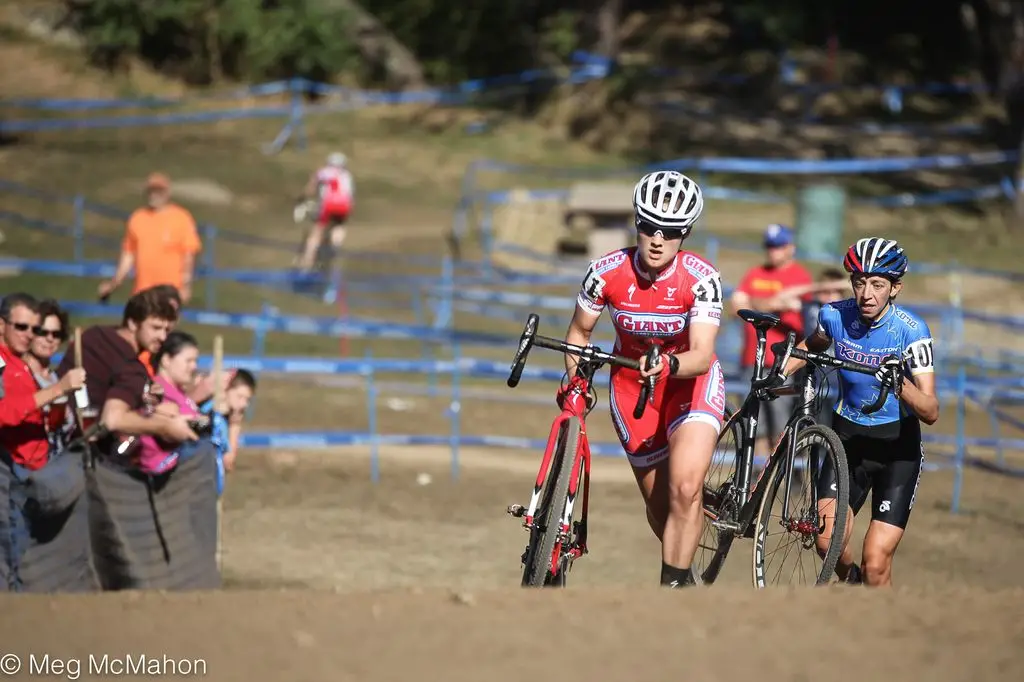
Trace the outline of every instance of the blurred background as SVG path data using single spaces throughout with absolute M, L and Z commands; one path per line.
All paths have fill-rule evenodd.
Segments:
M 937 340 L 944 417 L 928 434 L 933 466 L 948 469 L 935 496 L 957 508 L 965 470 L 978 466 L 1017 476 L 1024 447 L 1024 347 L 1023 203 L 1015 190 L 1024 113 L 1024 9 L 1021 2 L 929 0 L 740 0 L 713 2 L 438 0 L 181 0 L 151 4 L 128 0 L 0 1 L 0 263 L 4 289 L 60 298 L 80 326 L 119 318 L 128 286 L 100 304 L 95 287 L 113 273 L 127 215 L 142 204 L 145 179 L 155 171 L 169 176 L 172 199 L 195 216 L 203 246 L 183 324 L 210 348 L 213 335 L 224 336 L 227 366 L 253 368 L 261 383 L 242 438 L 245 451 L 293 468 L 314 450 L 358 462 L 358 482 L 379 474 L 380 456 L 430 452 L 453 477 L 471 450 L 519 449 L 528 462 L 514 481 L 525 495 L 550 424 L 561 359 L 537 350 L 520 389 L 503 383 L 526 314 L 537 311 L 544 335 L 563 334 L 588 259 L 629 242 L 630 189 L 645 170 L 673 167 L 698 179 L 708 199 L 705 215 L 686 246 L 715 262 L 729 290 L 762 258 L 762 233 L 773 222 L 793 226 L 798 259 L 816 278 L 855 238 L 881 234 L 905 245 L 913 267 L 901 300 L 925 316 Z M 346 154 L 357 193 L 345 243 L 306 275 L 291 267 L 310 223 L 292 217 L 306 180 L 336 150 Z M 242 528 L 269 479 L 245 466 L 228 498 L 228 531 Z M 743 396 L 747 378 L 737 371 L 742 329 L 730 311 L 719 342 L 734 399 Z M 590 418 L 591 440 L 602 454 L 618 454 L 602 387 L 599 408 Z M 595 342 L 610 350 L 612 329 L 604 319 Z

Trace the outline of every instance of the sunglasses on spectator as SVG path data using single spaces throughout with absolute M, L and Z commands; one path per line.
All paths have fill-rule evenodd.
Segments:
M 4 321 L 19 332 L 33 331 L 39 328 L 27 323 L 19 322 L 11 322 L 9 319 Z
M 669 241 L 676 240 L 681 240 L 683 236 L 683 230 L 675 228 L 668 228 L 657 226 L 637 219 L 636 224 L 637 232 L 645 235 L 649 237 L 654 237 L 657 232 L 661 232 L 664 239 Z
M 64 332 L 61 330 L 47 329 L 40 326 L 32 327 L 32 332 L 36 337 L 53 339 L 54 340 L 63 341 L 65 337 Z
M 22 332 L 31 331 L 34 336 L 49 338 L 57 340 L 64 340 L 64 334 L 62 330 L 47 329 L 41 326 L 34 326 L 27 323 L 19 322 L 13 322 L 4 320 L 9 324 L 18 332 Z

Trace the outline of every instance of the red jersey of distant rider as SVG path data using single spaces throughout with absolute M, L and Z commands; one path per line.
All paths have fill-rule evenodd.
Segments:
M 347 221 L 352 207 L 354 191 L 351 173 L 347 169 L 328 166 L 319 170 L 317 174 L 317 181 L 320 192 L 320 213 L 318 217 L 318 225 L 324 227 L 333 221 L 343 224 Z
M 585 311 L 599 316 L 607 307 L 616 331 L 616 349 L 619 354 L 639 359 L 653 343 L 661 345 L 663 353 L 681 353 L 689 349 L 690 326 L 694 324 L 720 325 L 723 306 L 721 278 L 716 268 L 696 254 L 681 250 L 673 262 L 652 281 L 639 263 L 636 247 L 612 252 L 591 263 L 576 302 Z M 654 400 L 639 421 L 633 418 L 632 411 L 640 391 L 639 373 L 634 370 L 612 366 L 611 374 L 610 406 L 615 427 L 631 462 L 638 466 L 650 466 L 668 456 L 668 436 L 682 424 L 694 421 L 707 423 L 720 430 L 725 408 L 725 380 L 716 355 L 708 373 L 697 378 L 660 380 L 656 385 Z

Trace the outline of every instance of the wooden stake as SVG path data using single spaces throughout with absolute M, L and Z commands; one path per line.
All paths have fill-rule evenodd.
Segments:
M 212 377 L 214 384 L 214 391 L 211 415 L 212 420 L 215 413 L 223 409 L 224 394 L 223 377 L 223 339 L 222 335 L 215 335 L 214 341 Z M 216 507 L 217 520 L 216 559 L 218 573 L 222 573 L 223 563 L 223 507 L 222 498 L 218 495 Z
M 82 368 L 83 364 L 82 335 L 82 331 L 80 327 L 75 327 L 74 332 L 74 360 L 76 368 Z M 81 411 L 78 405 L 77 395 L 72 394 L 69 399 L 73 402 L 73 407 L 75 419 L 84 436 L 86 429 L 82 421 Z

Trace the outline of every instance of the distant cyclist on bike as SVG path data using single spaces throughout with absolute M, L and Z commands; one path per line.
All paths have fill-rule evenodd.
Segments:
M 329 155 L 326 165 L 312 174 L 303 193 L 307 199 L 315 199 L 319 204 L 317 221 L 310 230 L 306 238 L 302 257 L 299 261 L 299 267 L 304 271 L 308 271 L 312 268 L 322 241 L 324 231 L 333 226 L 330 237 L 335 248 L 339 248 L 345 239 L 345 225 L 352 209 L 354 201 L 354 184 L 352 176 L 347 167 L 347 157 L 338 151 Z
M 843 264 L 850 275 L 855 298 L 824 304 L 819 312 L 817 330 L 797 347 L 821 353 L 833 345 L 836 358 L 877 365 L 879 371 L 873 376 L 839 370 L 840 398 L 836 406 L 833 426 L 844 444 L 850 472 L 850 514 L 847 519 L 845 539 L 852 533 L 853 519 L 871 493 L 871 521 L 863 543 L 861 567 L 855 566 L 847 544 L 835 569 L 838 577 L 847 582 L 889 587 L 893 557 L 905 531 L 916 495 L 924 458 L 920 422 L 933 425 L 939 417 L 932 336 L 924 320 L 894 303 L 908 267 L 908 258 L 896 241 L 875 237 L 858 240 L 847 252 Z M 819 479 L 819 506 L 824 509 L 835 496 L 831 489 L 836 475 L 826 464 Z M 892 391 L 881 411 L 865 416 L 859 409 L 874 403 L 883 384 Z M 803 360 L 790 359 L 783 373 L 790 376 L 804 365 Z M 827 548 L 832 531 L 826 516 L 826 530 L 819 538 L 821 548 Z
M 634 188 L 633 202 L 638 246 L 614 251 L 589 264 L 566 337 L 566 343 L 587 345 L 601 313 L 607 308 L 615 325 L 617 353 L 640 360 L 641 372 L 614 366 L 611 371 L 610 408 L 613 422 L 645 500 L 649 525 L 662 543 L 661 584 L 672 588 L 696 584 L 691 565 L 702 531 L 702 488 L 724 418 L 726 382 L 714 349 L 724 304 L 719 270 L 698 255 L 680 249 L 703 210 L 702 191 L 695 181 L 675 171 L 659 171 L 643 176 Z M 645 377 L 657 376 L 653 402 L 638 421 L 631 416 Z M 559 401 L 574 384 L 577 357 L 565 355 L 569 386 L 559 391 Z M 644 355 L 652 345 L 659 345 L 663 354 L 658 364 L 647 368 Z

